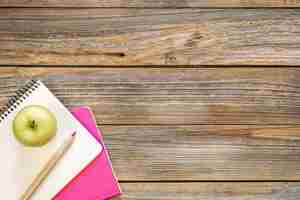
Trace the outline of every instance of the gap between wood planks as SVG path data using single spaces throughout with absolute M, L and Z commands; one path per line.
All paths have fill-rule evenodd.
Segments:
M 119 180 L 120 183 L 300 183 L 300 180 L 175 180 L 171 181 L 167 180 L 160 180 L 154 181 L 156 180 Z

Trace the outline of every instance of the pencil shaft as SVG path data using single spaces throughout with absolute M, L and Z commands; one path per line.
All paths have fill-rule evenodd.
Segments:
M 51 157 L 49 160 L 45 165 L 45 166 L 33 181 L 32 183 L 21 197 L 21 200 L 28 200 L 31 198 L 38 188 L 42 183 L 48 176 L 49 174 L 56 165 L 58 162 L 68 150 L 74 142 L 75 136 L 73 133 L 59 148 Z

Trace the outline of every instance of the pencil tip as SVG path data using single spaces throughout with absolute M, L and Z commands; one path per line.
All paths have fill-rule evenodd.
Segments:
M 76 131 L 74 131 L 71 136 L 74 137 L 76 135 Z

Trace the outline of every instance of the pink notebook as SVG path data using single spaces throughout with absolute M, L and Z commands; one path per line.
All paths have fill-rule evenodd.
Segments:
M 112 167 L 108 152 L 104 144 L 101 132 L 97 129 L 95 120 L 91 110 L 87 107 L 78 107 L 80 108 L 73 109 L 72 113 L 83 126 L 95 137 L 97 141 L 103 145 L 103 152 L 86 168 L 64 188 L 53 200 L 106 200 L 121 195 L 121 191 L 116 177 L 113 173 Z

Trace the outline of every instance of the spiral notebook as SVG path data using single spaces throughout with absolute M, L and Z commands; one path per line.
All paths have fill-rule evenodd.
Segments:
M 21 196 L 37 175 L 42 169 L 51 156 L 57 149 L 68 133 L 75 130 L 77 134 L 75 142 L 47 178 L 45 182 L 39 187 L 31 200 L 50 200 L 60 191 L 91 162 L 100 154 L 103 148 L 95 139 L 72 115 L 63 105 L 47 88 L 41 81 L 31 81 L 18 91 L 15 96 L 9 102 L 0 116 L 0 149 L 2 160 L 0 166 L 0 178 L 1 198 L 11 200 L 19 200 Z M 46 145 L 40 148 L 26 147 L 19 143 L 14 137 L 12 130 L 12 122 L 16 114 L 23 108 L 29 105 L 41 105 L 46 107 L 56 116 L 58 124 L 58 131 L 56 136 Z

